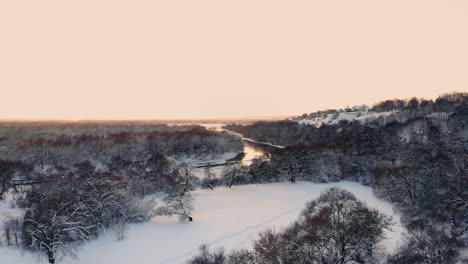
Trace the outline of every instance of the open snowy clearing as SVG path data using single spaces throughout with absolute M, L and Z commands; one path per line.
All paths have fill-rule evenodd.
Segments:
M 394 216 L 395 225 L 392 232 L 387 233 L 387 238 L 381 245 L 391 252 L 397 245 L 405 229 L 401 226 L 398 215 L 393 213 L 391 204 L 378 199 L 373 194 L 371 188 L 353 182 L 344 182 L 325 184 L 317 184 L 306 182 L 299 182 L 295 184 L 283 183 L 237 186 L 230 188 L 218 188 L 214 190 L 200 190 L 196 191 L 193 216 L 195 221 L 191 223 L 180 223 L 176 217 L 172 218 L 158 217 L 147 223 L 130 225 L 124 241 L 116 241 L 116 236 L 110 232 L 99 239 L 85 245 L 78 253 L 79 259 L 65 258 L 58 263 L 71 264 L 100 264 L 105 263 L 122 264 L 126 263 L 155 264 L 183 263 L 197 252 L 198 248 L 201 244 L 209 244 L 213 248 L 224 246 L 227 250 L 251 247 L 252 240 L 256 239 L 258 232 L 273 227 L 278 229 L 286 226 L 296 219 L 306 202 L 317 197 L 325 189 L 331 187 L 339 187 L 350 191 L 370 206 L 378 209 L 385 214 Z M 22 254 L 18 251 L 4 248 L 0 248 L 0 263 L 21 264 L 38 262 L 31 254 Z M 39 263 L 47 263 L 44 259 Z

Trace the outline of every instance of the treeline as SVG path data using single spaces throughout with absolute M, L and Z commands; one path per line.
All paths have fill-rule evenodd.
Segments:
M 315 144 L 326 141 L 329 133 L 332 136 L 339 134 L 337 128 L 343 127 L 346 123 L 360 123 L 367 126 L 372 127 L 382 126 L 393 123 L 406 123 L 418 119 L 429 119 L 435 123 L 441 123 L 440 126 L 444 125 L 449 117 L 455 114 L 462 115 L 468 114 L 468 93 L 461 93 L 455 92 L 442 95 L 434 101 L 414 98 L 407 100 L 402 100 L 396 99 L 383 101 L 375 104 L 369 111 L 375 113 L 375 116 L 370 115 L 365 122 L 354 120 L 341 120 L 339 126 L 329 125 L 324 125 L 319 127 L 298 122 L 294 120 L 286 120 L 274 122 L 258 122 L 248 125 L 231 124 L 224 127 L 225 128 L 261 142 L 268 142 L 279 145 L 290 146 L 300 144 Z M 322 114 L 336 114 L 339 110 L 329 110 L 316 112 Z M 381 112 L 387 112 L 384 116 Z
M 418 98 L 414 97 L 410 99 L 405 100 L 397 99 L 390 100 L 386 100 L 376 103 L 372 107 L 372 111 L 380 112 L 400 110 L 410 109 L 415 109 L 427 107 L 432 108 L 433 111 L 438 112 L 458 112 L 463 111 L 464 108 L 468 107 L 468 93 L 458 92 L 453 92 L 440 95 L 435 101 L 431 100 Z
M 5 138 L 0 144 L 0 159 L 16 161 L 20 161 L 27 164 L 45 166 L 53 164 L 64 166 L 70 166 L 78 162 L 90 159 L 106 164 L 112 157 L 117 156 L 132 160 L 144 158 L 151 154 L 158 153 L 168 156 L 209 157 L 228 152 L 242 152 L 242 143 L 239 138 L 226 133 L 209 131 L 200 126 L 157 126 L 147 131 L 147 127 L 143 127 L 140 132 L 135 126 L 126 131 L 111 132 L 117 128 L 104 128 L 93 133 L 80 133 L 79 129 L 73 133 L 56 131 L 47 133 L 43 133 L 44 128 L 37 129 L 37 133 L 33 133 L 25 126 L 23 131 L 17 131 L 21 129 L 16 127 L 14 136 L 9 129 L 5 131 L 0 136 Z
M 291 117 L 290 120 L 294 120 L 297 121 L 311 119 L 322 117 L 326 117 L 329 115 L 336 115 L 347 111 L 354 112 L 358 112 L 356 111 L 362 112 L 369 111 L 373 111 L 373 109 L 370 109 L 370 107 L 364 104 L 365 105 L 358 105 L 351 107 L 353 108 L 337 109 L 330 109 L 322 110 L 310 113 L 305 113 L 299 116 Z
M 393 203 L 403 214 L 402 220 L 409 232 L 406 242 L 398 253 L 389 259 L 390 263 L 456 263 L 459 249 L 468 246 L 468 99 L 467 93 L 457 93 L 442 96 L 433 103 L 429 112 L 426 105 L 410 110 L 413 114 L 403 118 L 404 122 L 395 121 L 382 124 L 376 122 L 363 124 L 357 121 L 342 121 L 335 125 L 326 125 L 318 128 L 289 121 L 270 123 L 259 123 L 248 126 L 233 126 L 229 128 L 260 141 L 268 141 L 278 144 L 285 144 L 290 146 L 271 153 L 271 158 L 254 161 L 251 166 L 235 173 L 226 173 L 221 182 L 230 182 L 237 184 L 256 182 L 288 181 L 305 180 L 316 182 L 328 182 L 344 180 L 354 180 L 372 186 L 378 196 Z M 438 262 L 434 252 L 448 251 L 455 255 L 450 261 Z M 285 131 L 291 131 L 292 135 L 285 135 Z
M 375 103 L 370 107 L 366 105 L 357 105 L 350 108 L 348 107 L 344 109 L 328 109 L 305 114 L 291 118 L 291 120 L 304 120 L 333 115 L 347 111 L 352 112 L 376 112 L 376 113 L 397 111 L 412 110 L 421 110 L 422 107 L 432 111 L 453 112 L 457 112 L 464 107 L 462 103 L 467 101 L 467 94 L 462 92 L 453 92 L 440 95 L 436 100 L 413 97 L 408 99 L 395 99 L 385 100 Z

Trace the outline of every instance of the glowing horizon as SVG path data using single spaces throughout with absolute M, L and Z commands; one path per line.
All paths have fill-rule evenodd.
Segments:
M 176 120 L 185 121 L 196 121 L 211 120 L 215 121 L 220 120 L 220 121 L 225 120 L 278 120 L 296 116 L 297 115 L 280 115 L 276 116 L 239 116 L 217 117 L 198 117 L 186 118 L 182 117 L 168 118 L 110 118 L 46 118 L 48 117 L 42 118 L 0 118 L 0 122 L 3 121 L 64 121 L 69 122 L 92 121 L 166 121 L 178 121 Z
M 190 1 L 108 0 L 87 0 L 71 3 L 55 0 L 36 1 L 26 0 L 0 3 L 0 94 L 3 100 L 0 104 L 0 119 L 77 120 L 94 120 L 219 119 L 298 115 L 328 108 L 342 108 L 348 105 L 371 104 L 385 99 L 419 97 L 433 99 L 444 92 L 468 90 L 468 2 L 459 0 L 400 0 L 388 1 L 368 0 L 344 1 L 294 0 L 290 1 L 266 0 L 241 0 L 228 2 L 211 0 Z

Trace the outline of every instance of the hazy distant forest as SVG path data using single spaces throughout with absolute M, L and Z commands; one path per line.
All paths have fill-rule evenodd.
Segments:
M 0 231 L 0 244 L 25 249 L 45 256 L 50 263 L 56 263 L 59 255 L 74 255 L 78 246 L 97 237 L 111 227 L 120 230 L 119 239 L 125 239 L 124 231 L 126 223 L 146 221 L 157 215 L 180 216 L 183 221 L 198 221 L 189 214 L 193 208 L 191 191 L 197 188 L 210 188 L 255 183 L 310 181 L 320 183 L 348 180 L 371 186 L 378 197 L 390 202 L 401 212 L 408 234 L 398 251 L 383 260 L 387 264 L 434 263 L 463 263 L 459 252 L 468 246 L 468 93 L 456 92 L 442 95 L 433 101 L 418 98 L 386 100 L 369 107 L 365 106 L 316 112 L 280 121 L 225 125 L 225 129 L 255 140 L 285 146 L 254 160 L 249 166 L 233 163 L 227 166 L 219 177 L 213 177 L 207 168 L 203 180 L 194 176 L 190 158 L 213 158 L 226 153 L 241 153 L 243 148 L 242 138 L 226 131 L 212 131 L 197 125 L 170 126 L 145 122 L 4 122 L 0 124 L 0 194 L 14 199 L 16 206 L 26 212 L 21 217 L 10 220 Z M 253 248 L 228 252 L 201 247 L 201 252 L 190 260 L 190 264 L 212 264 L 270 263 L 285 264 L 302 263 L 327 264 L 382 263 L 382 258 L 377 255 L 377 243 L 383 239 L 383 230 L 391 228 L 391 219 L 371 208 L 347 191 L 334 188 L 326 191 L 317 199 L 308 203 L 298 219 L 284 230 L 268 230 L 258 235 Z M 164 194 L 160 206 L 144 198 L 156 193 Z M 331 120 L 317 125 L 314 120 Z M 339 119 L 348 115 L 355 119 Z

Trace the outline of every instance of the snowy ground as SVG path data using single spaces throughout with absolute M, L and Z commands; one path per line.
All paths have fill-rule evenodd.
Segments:
M 335 114 L 328 114 L 310 119 L 305 119 L 297 121 L 304 124 L 313 125 L 319 128 L 323 124 L 329 125 L 338 124 L 342 120 L 352 121 L 355 120 L 359 121 L 362 123 L 368 123 L 380 118 L 384 118 L 388 116 L 395 112 L 381 112 L 359 111 L 354 112 L 342 112 Z
M 396 223 L 393 227 L 393 232 L 388 233 L 383 245 L 388 251 L 392 251 L 400 240 L 404 230 L 399 221 L 399 217 L 393 213 L 391 204 L 377 199 L 372 193 L 371 188 L 363 186 L 357 183 L 345 182 L 326 184 L 315 184 L 307 182 L 301 182 L 294 184 L 286 183 L 239 186 L 231 188 L 220 188 L 213 190 L 196 190 L 195 209 L 193 213 L 194 223 L 179 223 L 176 218 L 156 218 L 147 223 L 131 225 L 124 241 L 117 241 L 112 233 L 105 235 L 98 240 L 86 244 L 78 253 L 79 259 L 64 258 L 60 263 L 67 264 L 99 264 L 106 263 L 121 264 L 128 263 L 151 264 L 164 264 L 183 263 L 197 252 L 198 247 L 203 243 L 208 244 L 213 248 L 223 246 L 228 250 L 242 247 L 246 248 L 251 247 L 251 241 L 255 239 L 259 231 L 272 227 L 279 229 L 286 226 L 295 220 L 307 201 L 315 198 L 325 189 L 331 187 L 341 187 L 353 192 L 358 198 L 364 200 L 371 206 L 389 215 L 393 215 Z M 0 247 L 0 263 L 20 264 L 27 263 L 35 263 L 36 259 L 27 253 L 22 256 L 20 252 Z

